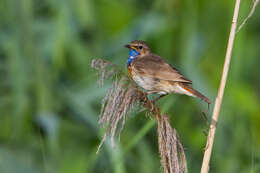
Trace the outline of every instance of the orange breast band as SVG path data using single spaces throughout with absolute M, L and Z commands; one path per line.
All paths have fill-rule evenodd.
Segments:
M 128 71 L 131 78 L 133 78 L 132 71 L 132 67 L 130 66 L 132 65 L 128 66 Z

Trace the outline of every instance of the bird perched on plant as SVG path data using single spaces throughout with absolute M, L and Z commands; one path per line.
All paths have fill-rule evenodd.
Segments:
M 141 87 L 146 90 L 148 94 L 158 94 L 160 95 L 157 99 L 153 100 L 154 102 L 167 94 L 172 93 L 184 94 L 189 96 L 198 97 L 209 104 L 210 104 L 210 100 L 202 94 L 191 87 L 192 81 L 184 77 L 176 68 L 169 64 L 163 59 L 159 56 L 153 53 L 147 43 L 143 41 L 139 40 L 136 40 L 124 46 L 129 48 L 129 56 L 127 62 L 127 67 L 131 78 Z

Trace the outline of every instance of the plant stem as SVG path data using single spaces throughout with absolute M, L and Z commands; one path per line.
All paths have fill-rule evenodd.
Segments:
M 228 74 L 231 57 L 232 50 L 236 32 L 237 21 L 239 10 L 240 4 L 240 0 L 236 0 L 236 1 L 232 23 L 229 38 L 226 54 L 225 59 L 220 86 L 218 92 L 215 103 L 212 115 L 212 118 L 208 135 L 207 139 L 207 143 L 205 149 L 202 166 L 201 169 L 201 173 L 207 173 L 209 170 L 209 165 L 214 139 L 215 134 L 216 130 L 216 126 L 218 121 L 223 97 L 227 78 Z

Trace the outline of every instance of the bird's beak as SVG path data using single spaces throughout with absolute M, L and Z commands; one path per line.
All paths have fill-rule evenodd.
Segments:
M 124 46 L 127 48 L 136 50 L 136 48 L 135 47 L 130 45 L 131 44 L 128 44 Z
M 132 47 L 128 44 L 123 47 L 130 48 Z

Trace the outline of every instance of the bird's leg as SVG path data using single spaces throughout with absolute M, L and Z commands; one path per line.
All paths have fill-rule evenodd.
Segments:
M 167 95 L 168 94 L 163 94 L 151 101 L 153 104 L 157 102 L 158 100 Z

